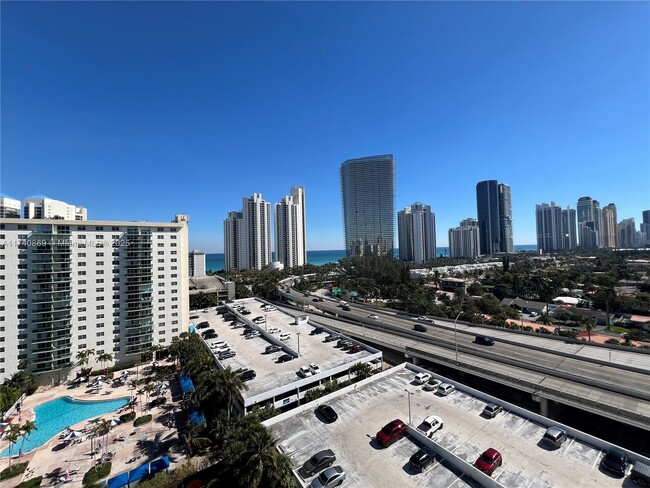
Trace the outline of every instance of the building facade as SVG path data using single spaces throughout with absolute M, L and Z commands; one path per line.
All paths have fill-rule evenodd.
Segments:
M 436 242 L 435 215 L 431 210 L 431 206 L 416 202 L 398 213 L 399 256 L 401 260 L 419 263 L 434 260 L 436 253 Z
M 646 210 L 642 212 L 642 222 L 640 225 L 640 230 L 644 237 L 643 246 L 650 246 L 650 210 Z
M 394 224 L 395 216 L 394 193 L 394 162 L 393 155 L 381 155 L 349 160 L 342 163 L 340 173 L 346 256 L 376 255 L 392 257 L 394 245 Z
M 283 197 L 281 201 L 274 206 L 275 224 L 275 243 L 276 261 L 280 261 L 285 268 L 291 268 L 304 265 L 307 261 L 306 254 L 306 230 L 305 207 L 305 193 L 303 187 L 292 187 L 289 195 Z
M 638 246 L 637 237 L 636 227 L 634 218 L 628 218 L 630 219 L 625 219 L 619 223 L 618 229 L 619 231 L 619 242 L 621 248 L 633 248 Z
M 271 264 L 271 230 L 270 203 L 265 201 L 258 192 L 242 199 L 242 210 L 238 212 L 229 212 L 228 217 L 224 222 L 224 261 L 225 271 L 255 269 L 260 270 Z
M 478 183 L 476 187 L 477 211 L 480 239 L 480 254 L 492 254 L 502 252 L 509 253 L 514 252 L 511 189 L 509 185 L 499 183 L 495 180 L 487 180 Z
M 602 209 L 602 247 L 609 248 L 618 248 L 617 216 L 616 204 L 610 203 Z
M 188 259 L 189 271 L 189 276 L 195 278 L 206 276 L 206 253 L 198 250 L 194 250 L 189 253 Z
M 455 228 L 449 229 L 449 241 L 450 257 L 455 258 L 473 259 L 480 256 L 480 242 L 478 220 L 470 218 L 460 222 L 459 227 Z
M 536 214 L 537 246 L 538 250 L 545 252 L 556 252 L 564 249 L 564 239 L 562 209 L 552 201 L 551 204 L 542 203 L 536 206 Z
M 112 354 L 112 359 L 104 364 L 138 361 L 141 353 L 158 344 L 167 345 L 189 325 L 188 235 L 186 215 L 177 215 L 172 223 L 164 223 L 35 219 L 3 219 L 0 223 L 0 281 L 3 285 L 0 315 L 0 343 L 2 350 L 0 366 L 0 381 L 17 371 L 19 362 L 24 359 L 31 362 L 30 369 L 45 383 L 65 381 L 73 371 L 77 353 L 87 350 L 95 350 L 88 366 L 95 367 L 99 354 Z
M 578 230 L 580 241 L 580 247 L 586 249 L 595 249 L 603 246 L 603 242 L 602 229 L 603 225 L 602 220 L 602 210 L 598 201 L 588 196 L 579 198 L 577 206 Z
M 242 258 L 241 253 L 243 242 L 243 216 L 242 212 L 230 211 L 228 217 L 224 221 L 224 268 L 225 272 L 242 269 L 241 264 Z
M 564 250 L 572 250 L 576 249 L 578 245 L 577 232 L 577 221 L 576 210 L 571 208 L 569 205 L 567 208 L 562 210 L 562 221 L 564 237 Z
M 0 218 L 20 218 L 21 210 L 21 204 L 20 200 L 15 199 L 9 196 L 0 193 Z
M 87 220 L 87 210 L 86 208 L 73 205 L 60 201 L 52 199 L 44 195 L 36 195 L 31 197 L 25 198 L 23 205 L 23 219 L 50 219 L 73 220 Z

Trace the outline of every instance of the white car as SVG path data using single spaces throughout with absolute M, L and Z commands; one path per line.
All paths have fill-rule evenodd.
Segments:
M 290 334 L 286 333 L 283 333 L 279 335 L 279 339 L 282 341 L 286 341 L 290 339 Z
M 427 373 L 418 373 L 413 380 L 415 384 L 422 384 L 427 382 L 431 379 L 431 375 Z
M 446 396 L 453 392 L 455 388 L 452 384 L 443 383 L 439 386 L 438 391 L 442 396 Z
M 260 332 L 256 330 L 254 330 L 245 335 L 245 339 L 251 339 L 260 336 Z
M 441 418 L 436 416 L 427 416 L 417 428 L 417 429 L 428 437 L 432 437 L 433 434 L 438 430 L 443 428 L 443 422 Z
M 223 341 L 219 341 L 211 343 L 209 347 L 212 349 L 216 349 L 224 346 L 228 346 L 228 344 L 227 342 L 222 340 Z
M 312 373 L 309 367 L 305 366 L 301 366 L 297 374 L 302 377 L 305 378 L 312 376 Z
M 442 384 L 442 381 L 432 377 L 428 380 L 428 382 L 424 384 L 423 389 L 423 390 L 428 391 L 437 391 L 439 386 Z
M 416 320 L 422 321 L 426 321 L 429 319 L 425 316 L 421 316 L 416 318 L 418 319 Z
M 379 320 L 379 316 L 375 314 L 371 314 L 367 316 L 369 317 L 368 318 L 375 320 Z
M 311 363 L 310 365 L 309 363 L 309 368 L 313 375 L 317 375 L 317 374 L 321 373 L 321 371 L 318 365 Z
M 273 334 L 282 332 L 281 331 L 281 329 L 274 327 L 268 329 L 268 333 Z
M 231 350 L 230 346 L 226 344 L 227 345 L 220 346 L 212 349 L 215 354 L 218 355 Z

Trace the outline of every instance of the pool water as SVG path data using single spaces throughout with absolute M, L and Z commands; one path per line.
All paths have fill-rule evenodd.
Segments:
M 85 401 L 75 400 L 69 397 L 62 397 L 35 407 L 35 422 L 37 429 L 31 432 L 26 440 L 20 439 L 12 448 L 12 455 L 18 454 L 20 448 L 24 453 L 41 446 L 60 433 L 67 427 L 97 416 L 113 412 L 126 405 L 129 401 L 128 397 L 111 400 L 99 401 Z M 9 455 L 9 447 L 1 453 L 0 457 L 5 457 Z

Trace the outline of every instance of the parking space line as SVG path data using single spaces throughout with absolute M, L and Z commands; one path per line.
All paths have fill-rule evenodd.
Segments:
M 529 419 L 526 419 L 524 423 L 515 431 L 515 433 L 522 429 L 529 421 Z
M 450 488 L 464 477 L 465 474 L 463 472 L 463 474 L 454 480 L 448 487 L 449 488 Z
M 603 451 L 601 450 L 599 450 L 598 456 L 596 458 L 594 462 L 591 467 L 591 469 L 593 469 L 601 458 L 603 454 Z

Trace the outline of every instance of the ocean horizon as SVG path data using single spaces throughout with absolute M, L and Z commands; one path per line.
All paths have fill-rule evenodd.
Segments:
M 335 263 L 345 256 L 345 250 L 315 250 L 311 251 L 307 251 L 307 260 L 309 264 L 316 265 L 321 265 L 329 263 Z M 206 270 L 215 272 L 224 269 L 224 253 L 206 253 Z M 537 250 L 537 245 L 515 245 L 515 252 Z M 438 247 L 435 255 L 445 257 L 449 256 L 449 247 Z M 398 256 L 398 249 L 394 249 L 395 256 Z

